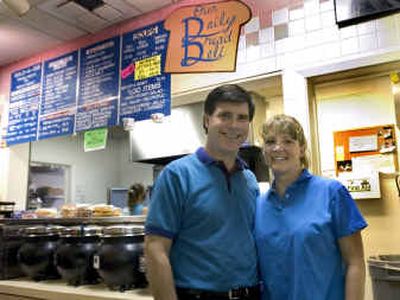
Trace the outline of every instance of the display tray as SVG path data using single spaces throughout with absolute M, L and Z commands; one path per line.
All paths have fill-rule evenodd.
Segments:
M 123 216 L 119 217 L 100 217 L 78 218 L 43 218 L 21 219 L 13 219 L 5 218 L 0 220 L 0 225 L 24 225 L 47 224 L 69 225 L 74 224 L 143 224 L 145 220 L 146 216 Z

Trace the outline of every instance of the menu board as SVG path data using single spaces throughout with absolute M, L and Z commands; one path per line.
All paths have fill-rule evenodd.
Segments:
M 166 115 L 170 115 L 170 75 L 163 72 L 165 64 L 166 52 L 169 33 L 164 29 L 162 21 L 155 24 L 127 33 L 123 35 L 121 71 L 120 117 L 120 123 L 125 118 L 133 118 L 137 121 L 148 119 L 154 114 L 159 113 Z
M 11 88 L 9 102 L 8 126 L 6 139 L 7 145 L 28 142 L 36 140 L 37 136 L 38 115 L 40 96 L 41 74 L 42 71 L 41 64 L 39 63 L 17 71 L 12 73 L 11 78 Z
M 77 118 L 76 123 L 76 131 L 80 131 L 103 127 L 109 127 L 117 124 L 118 102 L 119 78 L 120 44 L 120 36 L 99 42 L 85 48 L 81 49 L 80 66 L 80 77 Z
M 74 128 L 76 109 L 76 99 L 78 64 L 78 50 L 44 62 L 44 69 L 42 95 L 40 107 L 39 128 L 39 139 L 43 139 L 57 136 L 73 134 Z
M 170 102 L 171 84 L 170 74 L 165 74 L 164 70 L 169 33 L 163 28 L 163 21 L 128 33 L 95 43 L 84 48 L 79 49 L 14 72 L 11 77 L 11 84 L 9 114 L 9 120 L 6 139 L 7 145 L 27 142 L 65 135 L 70 135 L 76 132 L 114 126 L 122 123 L 123 118 L 133 118 L 138 121 L 170 114 L 171 106 Z

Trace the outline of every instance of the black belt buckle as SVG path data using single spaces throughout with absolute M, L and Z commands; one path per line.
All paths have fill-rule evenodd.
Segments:
M 237 300 L 242 298 L 242 296 L 247 296 L 249 293 L 248 288 L 240 288 L 236 289 L 233 289 L 229 290 L 228 294 L 228 298 L 231 300 Z

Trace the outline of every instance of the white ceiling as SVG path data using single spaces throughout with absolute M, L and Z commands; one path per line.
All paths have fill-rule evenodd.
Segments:
M 102 6 L 90 11 L 75 3 L 74 0 L 28 0 L 31 7 L 29 11 L 24 15 L 19 17 L 12 11 L 0 0 L 0 66 L 5 65 L 41 52 L 62 43 L 84 35 L 100 31 L 107 27 L 125 20 L 130 19 L 171 4 L 178 2 L 180 0 L 103 0 L 104 4 Z M 16 2 L 21 0 L 12 0 Z

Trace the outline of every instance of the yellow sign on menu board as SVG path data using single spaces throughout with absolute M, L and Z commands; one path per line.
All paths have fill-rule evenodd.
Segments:
M 157 55 L 138 61 L 135 62 L 135 80 L 141 80 L 156 76 L 161 74 L 161 55 Z
M 165 72 L 174 73 L 182 73 L 224 71 L 234 71 L 235 69 L 238 41 L 240 33 L 240 27 L 251 19 L 251 12 L 249 7 L 239 1 L 224 1 L 221 2 L 182 7 L 174 11 L 166 20 L 164 24 L 165 28 L 170 31 L 165 69 Z

